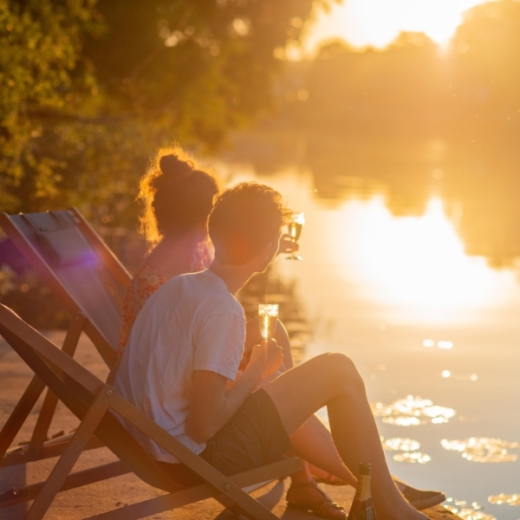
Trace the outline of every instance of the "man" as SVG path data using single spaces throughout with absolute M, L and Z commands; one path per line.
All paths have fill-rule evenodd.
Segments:
M 208 271 L 172 278 L 148 300 L 134 324 L 115 384 L 120 393 L 184 444 L 225 474 L 233 474 L 277 460 L 285 452 L 299 448 L 291 443 L 291 437 L 320 407 L 327 406 L 335 447 L 346 466 L 355 472 L 362 461 L 372 464 L 372 493 L 379 520 L 427 519 L 424 515 L 413 509 L 398 491 L 389 473 L 379 439 L 379 434 L 367 400 L 363 382 L 351 360 L 341 354 L 327 354 L 318 356 L 283 374 L 255 392 L 258 385 L 277 372 L 283 362 L 283 352 L 274 340 L 254 347 L 248 365 L 240 376 L 236 378 L 244 343 L 245 320 L 242 308 L 234 296 L 253 274 L 265 270 L 276 254 L 283 224 L 290 212 L 281 204 L 281 195 L 269 187 L 253 183 L 242 183 L 220 195 L 209 218 L 209 233 L 215 247 L 215 259 Z M 192 474 L 162 448 L 136 432 L 136 436 L 156 459 L 176 478 L 185 483 L 192 481 Z

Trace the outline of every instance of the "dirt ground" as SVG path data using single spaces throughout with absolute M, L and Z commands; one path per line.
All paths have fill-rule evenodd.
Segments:
M 72 520 L 89 517 L 109 510 L 164 494 L 144 483 L 135 476 L 128 474 L 58 494 L 45 518 L 60 520 Z M 0 338 L 0 427 L 4 424 L 32 377 L 31 371 L 4 341 Z M 56 458 L 0 469 L 0 494 L 11 488 L 39 482 L 45 479 L 56 462 Z M 252 494 L 279 517 L 288 520 L 312 519 L 316 517 L 308 513 L 286 507 L 285 492 L 289 484 L 289 479 L 273 482 L 256 491 Z M 238 518 L 213 499 L 200 502 L 149 517 L 155 519 L 210 520 L 217 519 L 222 520 Z M 79 362 L 101 378 L 106 377 L 107 369 L 88 339 L 83 335 L 75 357 Z M 115 460 L 115 456 L 106 448 L 100 448 L 83 453 L 73 470 L 75 471 Z M 49 436 L 73 430 L 79 422 L 63 407 L 59 405 L 49 432 Z M 353 496 L 353 489 L 348 487 L 322 486 L 330 496 L 348 510 Z M 14 445 L 29 440 L 41 405 L 41 400 L 37 404 L 15 440 Z M 23 518 L 27 509 L 27 503 L 0 510 L 0 520 L 17 520 Z M 424 511 L 433 520 L 458 518 L 441 506 Z M 53 331 L 45 334 L 60 346 L 65 333 Z

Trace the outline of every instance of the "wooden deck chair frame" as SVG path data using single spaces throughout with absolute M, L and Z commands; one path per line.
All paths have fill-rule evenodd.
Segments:
M 123 290 L 131 282 L 131 275 L 76 208 L 62 211 L 36 214 L 16 215 L 0 214 L 0 225 L 10 239 L 73 317 L 62 347 L 63 351 L 73 356 L 82 332 L 86 333 L 108 366 L 112 368 L 115 362 L 117 346 L 114 341 L 110 341 L 89 311 L 67 288 L 57 275 L 50 259 L 46 257 L 36 238 L 37 224 L 35 220 L 42 216 L 54 215 L 57 220 L 66 217 L 70 226 L 71 222 L 86 240 L 99 261 Z M 56 406 L 57 400 L 52 392 L 47 392 L 34 429 L 30 441 L 22 446 L 11 449 L 0 462 L 0 466 L 13 465 L 58 455 L 64 450 L 72 435 L 65 435 L 47 442 L 48 432 Z M 41 395 L 44 388 L 31 383 L 17 407 L 22 417 L 24 408 L 33 401 L 35 395 Z M 13 440 L 11 431 L 7 424 L 0 433 L 0 451 L 7 443 L 8 447 Z M 100 443 L 93 439 L 86 448 L 99 447 Z M 115 325 L 116 334 L 120 325 Z
M 91 475 L 106 472 L 109 476 L 115 465 L 124 465 L 147 483 L 164 490 L 169 494 L 91 517 L 99 520 L 132 519 L 140 518 L 211 497 L 215 498 L 225 505 L 233 504 L 239 512 L 254 520 L 272 520 L 277 517 L 251 497 L 242 488 L 295 473 L 301 466 L 298 458 L 287 459 L 230 477 L 225 476 L 187 448 L 122 397 L 109 385 L 103 382 L 27 324 L 11 310 L 0 304 L 0 334 L 35 373 L 32 386 L 47 385 L 65 406 L 71 410 L 82 422 L 45 482 L 3 494 L 0 500 L 0 509 L 35 499 L 24 518 L 31 520 L 43 518 L 58 492 L 87 484 L 93 481 Z M 195 472 L 204 482 L 188 488 L 180 486 L 161 471 L 155 462 L 135 440 L 114 414 L 121 416 Z M 112 452 L 122 461 L 72 474 L 70 472 L 92 435 L 97 435 Z

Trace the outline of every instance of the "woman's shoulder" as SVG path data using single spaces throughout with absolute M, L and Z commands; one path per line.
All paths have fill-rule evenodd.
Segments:
M 199 243 L 194 251 L 191 268 L 192 272 L 198 272 L 207 269 L 211 264 L 214 258 L 214 250 L 212 244 L 208 239 L 204 241 Z
M 151 294 L 152 294 L 167 281 L 168 277 L 158 269 L 156 267 L 149 265 L 145 261 L 139 268 L 135 274 L 129 286 L 125 296 L 126 303 L 136 306 L 139 310 Z
M 132 284 L 135 289 L 139 288 L 154 287 L 156 288 L 161 285 L 166 281 L 168 277 L 158 268 L 146 262 L 143 262 L 136 272 L 132 280 Z

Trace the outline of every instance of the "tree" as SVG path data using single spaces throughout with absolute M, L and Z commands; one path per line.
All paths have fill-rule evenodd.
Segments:
M 505 116 L 516 112 L 519 107 L 520 73 L 518 67 L 520 56 L 520 3 L 516 0 L 498 0 L 476 6 L 466 12 L 464 21 L 458 29 L 452 43 L 453 79 L 458 92 L 456 103 L 461 104 L 468 104 L 482 110 Z
M 35 198 L 40 197 L 45 192 L 52 194 L 59 181 L 59 161 L 51 155 L 40 153 L 38 147 L 39 139 L 45 131 L 45 122 L 33 115 L 38 111 L 52 111 L 64 114 L 74 112 L 79 116 L 93 108 L 96 84 L 91 72 L 80 60 L 81 40 L 86 32 L 94 32 L 95 26 L 91 0 L 59 1 L 46 0 L 18 1 L 0 0 L 0 206 L 4 209 L 13 210 L 19 206 L 18 191 L 28 188 L 29 182 Z M 27 173 L 30 169 L 32 173 L 29 181 Z
M 115 212 L 122 215 L 132 201 L 136 182 L 154 148 L 175 139 L 182 144 L 214 150 L 223 144 L 229 131 L 244 125 L 271 106 L 271 88 L 282 63 L 279 56 L 286 44 L 298 41 L 318 6 L 327 7 L 332 0 L 52 0 L 0 0 L 0 104 L 0 165 L 2 169 L 0 205 L 5 211 L 36 210 L 74 204 L 109 223 Z

